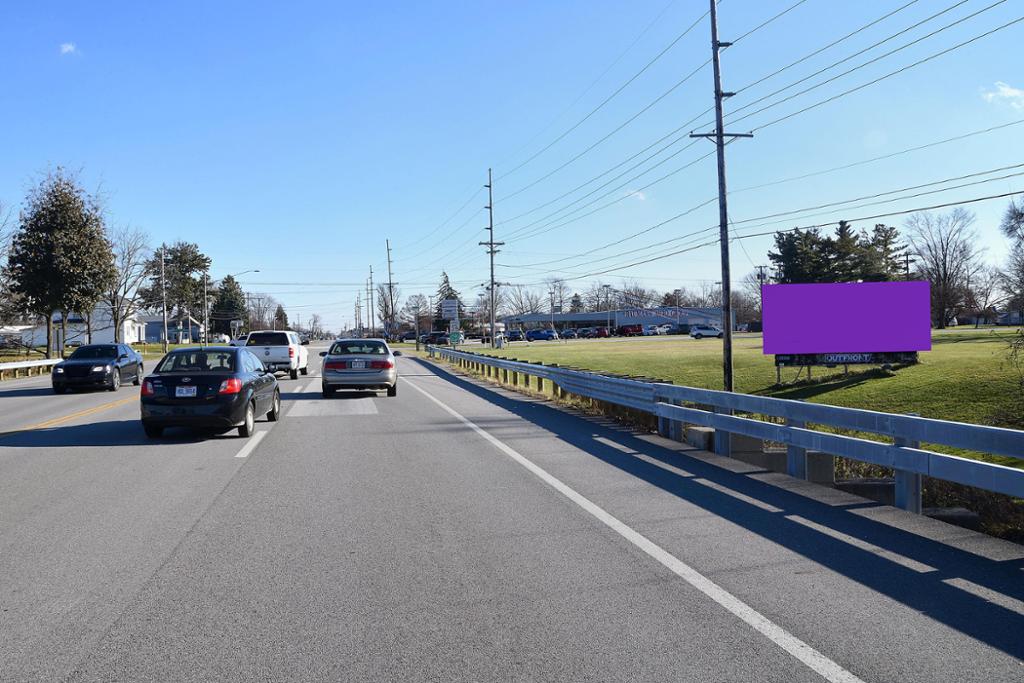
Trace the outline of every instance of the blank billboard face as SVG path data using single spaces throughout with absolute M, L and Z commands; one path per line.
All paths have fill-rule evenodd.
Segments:
M 907 282 L 837 283 L 772 285 L 763 286 L 763 354 L 796 354 L 874 352 L 903 352 L 931 350 L 930 288 L 928 282 Z

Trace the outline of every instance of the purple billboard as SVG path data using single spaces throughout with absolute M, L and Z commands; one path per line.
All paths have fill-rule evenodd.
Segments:
M 931 350 L 930 288 L 928 282 L 903 282 L 836 283 L 767 285 L 762 287 L 763 354 L 816 354 L 906 352 Z

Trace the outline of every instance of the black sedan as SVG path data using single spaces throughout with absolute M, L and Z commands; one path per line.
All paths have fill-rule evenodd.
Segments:
M 141 418 L 146 435 L 153 439 L 161 436 L 165 428 L 175 426 L 208 429 L 222 433 L 236 427 L 241 438 L 253 435 L 257 416 L 265 414 L 270 422 L 280 418 L 281 402 L 277 379 L 258 358 L 246 349 L 235 347 L 180 348 L 167 354 L 141 385 Z
M 52 374 L 52 385 L 54 393 L 61 394 L 72 388 L 103 388 L 116 392 L 125 381 L 138 385 L 144 372 L 142 356 L 125 344 L 92 344 L 79 347 L 65 360 L 54 366 Z

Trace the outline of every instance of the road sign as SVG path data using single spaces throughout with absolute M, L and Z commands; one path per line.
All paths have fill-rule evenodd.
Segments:
M 441 302 L 441 309 L 442 319 L 449 320 L 458 320 L 458 299 L 448 299 Z

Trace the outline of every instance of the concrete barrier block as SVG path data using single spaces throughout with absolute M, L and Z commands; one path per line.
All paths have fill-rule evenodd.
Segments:
M 784 473 L 787 471 L 787 454 L 785 450 L 755 451 L 748 450 L 742 451 L 738 451 L 734 448 L 732 455 L 733 458 L 770 471 Z M 733 434 L 733 439 L 737 439 L 737 435 Z
M 764 447 L 764 443 L 762 439 L 757 438 L 735 433 L 731 434 L 731 448 L 733 455 L 738 452 L 749 453 L 759 453 L 763 451 Z
M 831 455 L 817 451 L 807 451 L 806 455 L 807 461 L 807 480 L 811 482 L 831 486 L 835 484 L 835 458 Z
M 694 447 L 702 450 L 711 451 L 713 447 L 714 428 L 695 426 L 687 426 L 685 429 L 685 442 Z

